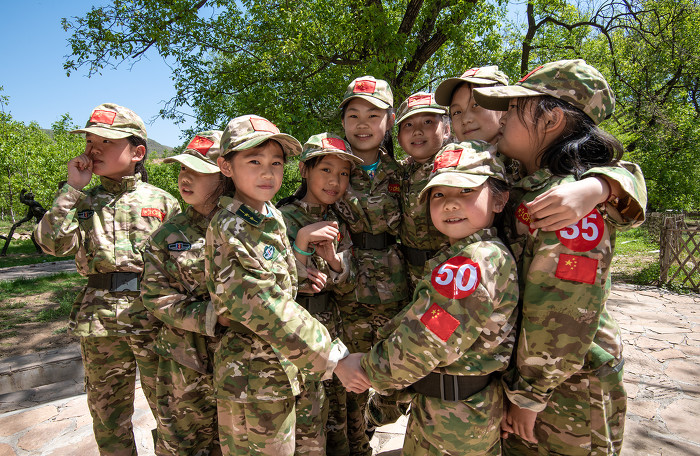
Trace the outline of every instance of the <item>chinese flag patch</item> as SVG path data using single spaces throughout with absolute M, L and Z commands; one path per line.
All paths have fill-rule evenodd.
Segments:
M 530 228 L 531 218 L 528 210 L 524 203 L 521 203 L 516 210 L 516 219 L 527 227 L 531 235 L 535 230 Z
M 408 108 L 419 106 L 427 106 L 431 104 L 432 99 L 432 95 L 415 95 L 408 98 Z
M 591 284 L 595 283 L 597 275 L 598 260 L 593 258 L 563 253 L 559 255 L 558 263 L 555 275 L 559 279 L 583 283 Z
M 479 68 L 471 68 L 467 70 L 462 74 L 461 78 L 471 77 L 475 75 L 478 72 Z
M 323 138 L 321 142 L 324 149 L 335 149 L 345 151 L 347 151 L 346 146 L 344 141 L 338 138 Z
M 455 167 L 458 165 L 463 149 L 457 149 L 453 150 L 448 150 L 439 155 L 435 160 L 433 168 L 433 172 L 435 172 L 439 169 L 450 167 Z
M 210 139 L 199 136 L 195 136 L 192 140 L 187 147 L 187 149 L 196 150 L 202 154 L 206 156 L 206 155 L 210 148 L 214 145 L 214 141 L 210 140 Z
M 440 307 L 437 303 L 433 303 L 426 313 L 421 317 L 420 321 L 432 332 L 439 338 L 444 341 L 447 341 L 459 325 L 459 321 L 450 314 Z
M 113 111 L 99 110 L 94 110 L 89 121 L 95 123 L 100 123 L 112 125 L 116 117 L 117 113 Z
M 162 221 L 164 220 L 165 214 L 164 212 L 157 208 L 142 208 L 141 215 L 143 217 L 155 217 Z
M 266 119 L 257 117 L 251 117 L 250 120 L 252 126 L 255 131 L 263 131 L 270 132 L 274 134 L 279 134 L 280 132 L 278 128 L 273 123 Z
M 376 81 L 370 80 L 357 80 L 353 89 L 353 93 L 374 93 L 376 86 Z
M 543 66 L 539 66 L 532 70 L 517 82 L 523 82 L 526 80 L 533 74 L 542 68 L 543 68 Z
M 388 191 L 391 193 L 399 193 L 400 191 L 400 185 L 397 183 L 393 183 L 388 185 Z

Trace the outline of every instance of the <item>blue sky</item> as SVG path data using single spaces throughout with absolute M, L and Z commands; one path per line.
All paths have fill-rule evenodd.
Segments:
M 61 17 L 83 16 L 93 5 L 106 4 L 101 0 L 2 0 L 3 21 L 0 30 L 0 58 L 3 63 L 0 67 L 0 86 L 4 87 L 3 94 L 10 97 L 9 104 L 4 108 L 15 120 L 27 123 L 35 120 L 42 128 L 48 128 L 65 113 L 69 113 L 76 124 L 83 125 L 94 107 L 105 102 L 112 102 L 131 108 L 145 120 L 149 137 L 165 145 L 176 146 L 184 142 L 179 133 L 189 125 L 177 126 L 171 121 L 158 118 L 151 123 L 165 103 L 175 92 L 170 77 L 171 71 L 162 58 L 153 52 L 130 68 L 130 62 L 122 63 L 116 70 L 105 69 L 102 74 L 86 78 L 87 70 L 81 69 L 67 77 L 63 67 L 64 57 L 70 52 L 67 41 L 70 33 L 62 31 Z

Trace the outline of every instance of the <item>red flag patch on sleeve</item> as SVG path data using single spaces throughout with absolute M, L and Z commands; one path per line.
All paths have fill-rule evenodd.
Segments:
M 459 321 L 446 311 L 440 307 L 437 303 L 433 303 L 426 313 L 421 317 L 420 321 L 432 332 L 439 338 L 444 341 L 447 341 L 459 325 Z
M 279 134 L 280 132 L 277 126 L 268 120 L 263 118 L 256 117 L 252 117 L 248 120 L 250 120 L 252 126 L 255 131 L 263 131 L 270 132 L 274 134 Z
M 321 142 L 324 149 L 335 149 L 345 151 L 347 151 L 345 143 L 342 139 L 336 138 L 323 138 Z
M 431 95 L 413 95 L 408 98 L 408 102 L 407 104 L 409 108 L 417 106 L 426 106 L 431 104 L 432 99 Z
M 112 125 L 116 117 L 117 113 L 113 111 L 99 110 L 94 110 L 89 121 L 95 123 L 101 123 L 105 124 Z
M 598 260 L 587 257 L 562 253 L 559 257 L 555 276 L 560 279 L 582 283 L 592 284 L 596 281 L 598 265 Z
M 516 210 L 516 219 L 527 227 L 530 233 L 532 233 L 536 230 L 530 228 L 531 218 L 528 210 L 525 204 L 521 203 Z
M 142 208 L 141 215 L 143 217 L 155 217 L 162 221 L 164 220 L 165 214 L 164 212 L 157 208 Z
M 376 81 L 370 80 L 357 80 L 353 89 L 353 93 L 374 93 L 376 86 Z
M 188 145 L 186 149 L 196 150 L 205 156 L 208 152 L 210 148 L 214 145 L 214 141 L 204 137 L 199 136 L 195 136 L 192 140 Z
M 433 168 L 433 172 L 435 172 L 439 169 L 450 167 L 456 167 L 460 160 L 463 149 L 456 149 L 454 150 L 449 150 L 445 151 L 441 154 L 435 159 Z

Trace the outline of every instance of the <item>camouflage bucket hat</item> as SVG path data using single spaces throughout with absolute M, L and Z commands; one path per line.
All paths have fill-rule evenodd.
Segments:
M 504 111 L 508 109 L 509 99 L 547 95 L 552 96 L 570 104 L 581 110 L 593 120 L 595 124 L 599 124 L 613 113 L 615 105 L 614 93 L 601 73 L 581 59 L 575 60 L 563 60 L 547 63 L 532 70 L 514 85 L 505 87 L 478 88 L 474 90 L 474 97 L 478 104 L 488 109 Z
M 290 135 L 286 134 L 280 132 L 276 125 L 262 117 L 254 115 L 246 115 L 234 118 L 228 124 L 223 132 L 221 140 L 222 156 L 234 151 L 244 150 L 256 147 L 266 141 L 270 140 L 274 140 L 279 143 L 288 157 L 298 155 L 301 151 L 301 143 L 296 139 Z
M 506 167 L 503 161 L 496 153 L 495 147 L 484 141 L 465 141 L 465 142 L 450 144 L 444 147 L 436 156 L 429 181 L 419 195 L 419 200 L 427 197 L 430 189 L 436 186 L 445 186 L 463 188 L 474 188 L 483 184 L 489 177 L 508 182 Z
M 84 128 L 71 131 L 70 133 L 76 134 L 83 133 L 91 133 L 103 137 L 111 139 L 119 139 L 126 138 L 133 135 L 147 141 L 147 133 L 144 123 L 140 117 L 130 109 L 111 103 L 105 103 L 94 108 L 90 117 Z
M 434 94 L 425 92 L 417 92 L 406 99 L 400 106 L 398 112 L 396 123 L 398 125 L 404 120 L 414 115 L 422 113 L 432 113 L 442 115 L 446 115 L 448 110 L 444 107 L 436 103 Z
M 386 81 L 369 76 L 363 76 L 352 81 L 346 90 L 342 101 L 338 107 L 341 108 L 354 98 L 361 98 L 382 109 L 387 109 L 393 107 L 393 94 L 391 89 Z
M 321 133 L 310 137 L 304 145 L 300 159 L 302 163 L 313 157 L 325 155 L 335 155 L 354 164 L 362 164 L 363 160 L 352 154 L 350 146 L 341 137 L 328 133 Z
M 208 174 L 212 174 L 220 172 L 217 162 L 217 158 L 221 155 L 221 141 L 222 131 L 216 130 L 199 132 L 190 142 L 183 153 L 178 155 L 166 158 L 163 162 L 166 163 L 178 162 L 199 173 Z
M 499 70 L 497 65 L 483 67 L 471 68 L 464 72 L 460 77 L 447 79 L 439 84 L 435 92 L 435 98 L 438 104 L 448 107 L 451 103 L 452 96 L 454 91 L 457 86 L 465 82 L 471 83 L 477 85 L 491 86 L 492 85 L 509 85 L 509 79 L 506 74 Z

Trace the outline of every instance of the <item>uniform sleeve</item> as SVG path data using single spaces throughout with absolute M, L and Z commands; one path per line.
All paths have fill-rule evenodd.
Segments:
M 609 219 L 618 229 L 627 229 L 637 227 L 644 222 L 647 202 L 647 191 L 645 181 L 640 167 L 632 162 L 619 161 L 618 166 L 593 168 L 584 173 L 583 177 L 590 177 L 594 175 L 604 176 L 618 183 L 623 191 L 623 195 L 617 195 L 617 200 L 613 202 L 606 202 L 605 207 Z
M 56 197 L 50 210 L 46 212 L 34 231 L 35 239 L 45 253 L 56 256 L 68 256 L 76 253 L 81 245 L 81 236 L 78 223 L 76 205 L 85 198 L 85 194 L 69 185 L 65 184 Z
M 341 233 L 342 237 L 337 247 L 337 252 L 340 259 L 342 269 L 340 273 L 330 269 L 329 283 L 328 288 L 338 294 L 342 295 L 351 292 L 355 287 L 358 267 L 356 259 L 352 251 L 352 242 L 351 237 L 346 225 L 342 224 L 343 230 Z
M 600 243 L 593 249 L 581 252 L 572 250 L 560 242 L 555 232 L 538 231 L 535 240 L 524 254 L 531 259 L 521 280 L 524 285 L 523 293 L 522 320 L 516 355 L 516 368 L 513 377 L 506 386 L 506 393 L 511 401 L 520 407 L 538 412 L 544 409 L 554 389 L 582 368 L 599 326 L 605 298 L 605 279 L 600 273 L 604 263 L 610 261 L 611 248 L 606 226 L 601 226 L 605 231 L 594 231 L 589 224 L 587 234 L 600 236 Z
M 346 347 L 337 339 L 332 341 L 326 328 L 297 303 L 290 292 L 281 288 L 272 272 L 265 270 L 236 237 L 222 235 L 216 226 L 211 225 L 207 232 L 206 247 L 206 267 L 207 285 L 217 313 L 244 325 L 272 346 L 274 350 L 290 361 L 300 370 L 319 374 L 323 379 L 330 378 L 337 362 L 349 353 Z
M 156 317 L 165 324 L 188 331 L 214 336 L 214 331 L 217 320 L 217 316 L 212 304 L 207 295 L 205 296 L 189 292 L 184 286 L 182 280 L 168 271 L 173 268 L 166 268 L 166 264 L 173 261 L 166 249 L 152 238 L 147 244 L 143 254 L 144 262 L 144 270 L 141 285 L 141 293 L 144 306 Z

